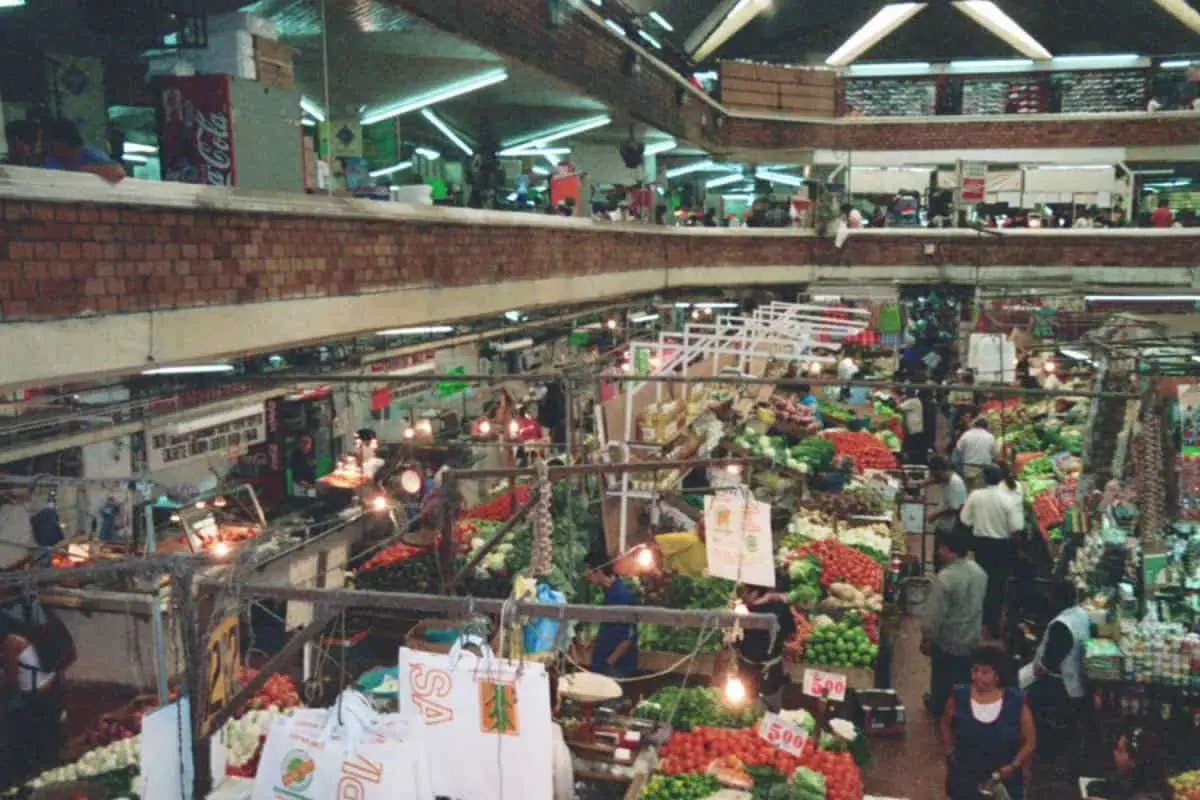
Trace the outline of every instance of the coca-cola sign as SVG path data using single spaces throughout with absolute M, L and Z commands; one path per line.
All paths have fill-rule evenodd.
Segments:
M 168 181 L 229 186 L 236 185 L 229 77 L 221 74 L 183 77 L 165 76 L 158 78 L 159 102 L 157 109 L 160 141 L 160 156 L 163 179 Z

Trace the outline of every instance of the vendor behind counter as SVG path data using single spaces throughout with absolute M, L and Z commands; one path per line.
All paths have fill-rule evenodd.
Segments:
M 784 644 L 795 634 L 796 628 L 790 605 L 785 594 L 762 587 L 743 585 L 739 590 L 740 598 L 750 613 L 765 613 L 775 615 L 780 627 L 774 635 L 768 630 L 746 630 L 735 647 L 738 657 L 738 670 L 747 685 L 747 696 L 759 696 L 768 711 L 778 712 L 782 705 L 783 692 L 788 681 L 788 674 L 783 663 Z

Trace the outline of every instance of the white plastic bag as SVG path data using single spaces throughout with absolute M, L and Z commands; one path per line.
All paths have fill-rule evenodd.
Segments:
M 399 690 L 400 714 L 408 718 L 423 719 L 435 795 L 455 800 L 552 800 L 552 724 L 547 674 L 542 664 L 498 659 L 486 644 L 479 645 L 480 655 L 466 651 L 459 642 L 445 655 L 401 648 L 399 654 Z

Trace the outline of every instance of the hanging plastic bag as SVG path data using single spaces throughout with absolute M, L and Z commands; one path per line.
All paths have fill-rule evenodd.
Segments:
M 523 626 L 523 645 L 525 653 L 531 654 L 553 651 L 562 622 L 552 618 L 542 617 L 536 618 Z M 558 591 L 543 583 L 539 583 L 536 590 L 536 599 L 538 603 L 565 604 L 566 600 L 564 593 Z

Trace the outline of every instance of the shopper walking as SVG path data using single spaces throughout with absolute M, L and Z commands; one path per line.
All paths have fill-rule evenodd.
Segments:
M 1023 513 L 1014 495 L 1003 483 L 1003 473 L 998 467 L 988 465 L 983 471 L 986 488 L 976 490 L 970 493 L 961 513 L 961 521 L 972 529 L 975 559 L 987 574 L 987 589 L 983 620 L 993 637 L 1001 636 L 1000 619 L 1007 580 L 1013 569 L 1016 556 L 1015 540 L 1023 526 Z
M 1003 687 L 1002 678 L 1007 669 L 1006 656 L 999 648 L 985 647 L 974 651 L 970 658 L 970 683 L 956 686 L 942 717 L 940 729 L 942 741 L 947 750 L 947 794 L 950 800 L 978 800 L 982 791 L 999 782 L 1013 800 L 1021 800 L 1025 797 L 1023 771 L 1030 764 L 1036 744 L 1036 731 L 1032 716 L 1019 690 Z
M 964 478 L 969 489 L 977 489 L 983 486 L 983 469 L 993 463 L 995 453 L 996 439 L 991 433 L 986 419 L 979 417 L 974 422 L 971 428 L 960 436 L 955 447 L 955 456 L 962 469 Z
M 964 481 L 951 467 L 950 463 L 943 457 L 935 456 L 929 460 L 930 480 L 928 487 L 934 489 L 937 494 L 927 493 L 927 504 L 930 508 L 928 519 L 932 524 L 936 535 L 942 536 L 956 532 L 960 525 L 959 516 L 969 494 Z
M 636 623 L 602 623 L 594 640 L 590 671 L 616 678 L 628 678 L 636 673 L 638 661 L 638 635 Z M 587 581 L 603 589 L 604 593 L 603 605 L 630 606 L 640 604 L 636 595 L 620 578 L 613 574 L 611 563 L 601 552 L 589 557 L 589 567 L 584 576 Z
M 921 652 L 931 658 L 930 688 L 925 700 L 927 710 L 940 717 L 953 686 L 969 679 L 970 654 L 980 644 L 983 607 L 987 586 L 987 575 L 980 566 L 966 557 L 969 549 L 969 538 L 960 534 L 945 534 L 937 537 L 937 556 L 943 566 L 936 576 L 923 618 Z
M 1075 586 L 1063 580 L 1054 586 L 1051 600 L 1056 616 L 1048 626 L 1038 646 L 1034 660 L 1021 670 L 1021 685 L 1025 687 L 1039 732 L 1039 758 L 1052 763 L 1065 748 L 1087 701 L 1082 649 L 1090 637 L 1091 624 L 1087 611 L 1081 607 Z M 1066 735 L 1047 735 L 1053 730 Z
M 1141 726 L 1135 726 L 1119 737 L 1113 752 L 1113 760 L 1117 775 L 1114 779 L 1092 783 L 1087 788 L 1087 800 L 1167 800 L 1172 794 L 1167 781 L 1167 770 L 1160 736 L 1152 730 Z

